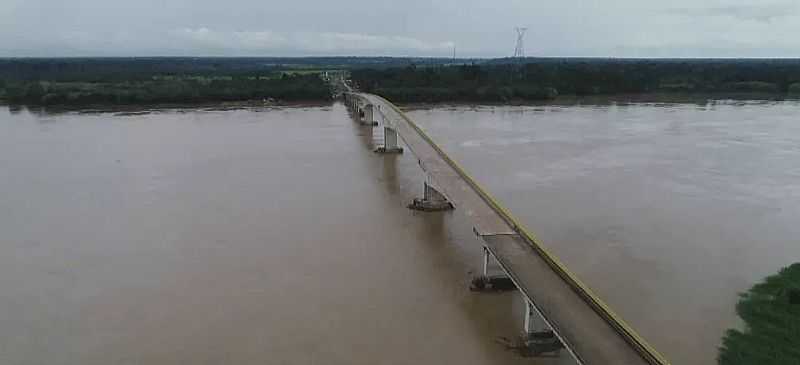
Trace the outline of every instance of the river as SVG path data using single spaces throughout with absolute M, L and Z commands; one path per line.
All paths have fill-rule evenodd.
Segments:
M 421 191 L 424 178 L 411 154 L 384 157 L 370 152 L 380 135 L 353 123 L 342 105 L 231 109 L 213 108 L 156 109 L 132 113 L 109 112 L 48 112 L 0 108 L 0 364 L 266 364 L 406 364 L 411 363 L 530 364 L 494 342 L 498 336 L 512 337 L 520 328 L 520 299 L 512 294 L 486 295 L 468 292 L 468 282 L 480 265 L 480 248 L 467 223 L 456 214 L 415 213 L 403 207 Z M 710 364 L 725 328 L 738 325 L 734 311 L 737 293 L 800 257 L 795 219 L 800 209 L 800 103 L 706 102 L 519 106 L 459 106 L 413 107 L 410 115 L 538 234 L 539 238 L 675 364 Z M 563 359 L 539 359 L 536 364 L 569 363 Z
M 725 329 L 741 326 L 734 312 L 738 294 L 787 265 L 800 261 L 800 225 L 795 224 L 800 213 L 800 102 L 704 100 L 663 103 L 645 102 L 630 103 L 607 101 L 578 104 L 529 106 L 461 106 L 412 109 L 409 115 L 524 222 L 544 243 L 647 339 L 676 364 L 713 364 Z

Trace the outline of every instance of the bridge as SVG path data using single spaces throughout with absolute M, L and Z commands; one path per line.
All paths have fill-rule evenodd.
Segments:
M 483 275 L 473 282 L 490 286 L 502 283 L 502 278 L 514 284 L 508 286 L 520 292 L 525 302 L 523 333 L 520 346 L 533 355 L 565 348 L 578 364 L 637 364 L 662 365 L 670 363 L 649 344 L 555 256 L 539 243 L 534 234 L 519 221 L 493 197 L 415 123 L 391 102 L 377 95 L 353 91 L 346 83 L 341 82 L 345 102 L 357 121 L 368 127 L 382 126 L 384 133 L 384 145 L 375 150 L 379 153 L 404 153 L 398 142 L 400 138 L 416 158 L 426 176 L 422 198 L 414 200 L 410 208 L 427 211 L 455 209 L 466 216 L 473 225 L 473 231 L 483 245 Z M 488 276 L 488 269 L 491 259 L 498 263 L 504 274 L 501 278 Z

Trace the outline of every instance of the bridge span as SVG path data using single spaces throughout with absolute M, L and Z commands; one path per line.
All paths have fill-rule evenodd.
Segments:
M 524 338 L 531 339 L 543 333 L 553 333 L 579 364 L 669 364 L 668 360 L 659 353 L 558 259 L 539 243 L 535 236 L 493 197 L 454 160 L 445 153 L 423 130 L 392 103 L 377 95 L 355 92 L 345 84 L 344 100 L 359 122 L 367 126 L 381 126 L 384 130 L 384 145 L 375 151 L 382 153 L 402 153 L 403 149 L 398 143 L 398 135 L 417 159 L 427 178 L 424 187 L 424 198 L 415 200 L 411 207 L 423 210 L 455 209 L 466 216 L 473 224 L 473 230 L 484 247 L 484 276 L 491 258 L 495 260 L 525 300 L 524 327 Z

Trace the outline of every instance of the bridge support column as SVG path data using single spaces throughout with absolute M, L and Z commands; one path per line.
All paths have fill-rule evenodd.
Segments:
M 559 354 L 561 349 L 565 348 L 553 331 L 548 327 L 543 318 L 538 314 L 530 301 L 523 295 L 523 298 L 525 311 L 523 327 L 523 345 L 521 351 L 524 356 L 538 356 L 544 353 L 554 353 Z
M 445 196 L 433 187 L 426 181 L 424 184 L 424 193 L 423 198 L 415 198 L 411 204 L 408 207 L 413 210 L 429 212 L 451 210 L 455 207 L 449 202 Z
M 377 126 L 378 124 L 374 117 L 374 110 L 375 108 L 373 104 L 366 104 L 363 110 L 364 112 L 364 119 L 361 123 L 364 125 L 371 126 Z
M 395 129 L 384 126 L 384 146 L 379 147 L 374 151 L 378 153 L 395 154 L 403 154 L 403 148 L 398 146 L 398 135 Z
M 488 248 L 484 246 L 483 248 L 482 263 L 482 274 L 473 278 L 471 282 L 470 289 L 471 291 L 484 292 L 494 292 L 511 291 L 517 289 L 513 281 L 503 271 L 499 274 L 495 273 L 490 274 L 490 261 L 494 261 L 491 253 Z

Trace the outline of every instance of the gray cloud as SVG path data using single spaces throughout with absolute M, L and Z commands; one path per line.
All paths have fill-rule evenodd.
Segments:
M 794 3 L 776 3 L 766 4 L 754 3 L 756 4 L 738 5 L 733 5 L 702 8 L 678 8 L 670 9 L 668 13 L 679 15 L 698 17 L 716 16 L 729 17 L 741 20 L 764 22 L 768 23 L 779 18 L 783 18 L 796 15 L 798 11 L 798 5 Z
M 390 36 L 353 33 L 323 32 L 293 32 L 255 31 L 216 31 L 203 27 L 195 29 L 186 28 L 170 32 L 171 36 L 185 42 L 191 42 L 201 48 L 210 48 L 223 50 L 242 51 L 249 53 L 265 53 L 281 50 L 294 53 L 309 54 L 331 54 L 335 53 L 346 54 L 412 54 L 449 52 L 453 47 L 453 42 L 431 42 L 410 37 L 394 35 Z
M 459 56 L 500 57 L 513 54 L 516 26 L 527 26 L 526 51 L 531 56 L 559 56 L 668 57 L 763 56 L 800 57 L 800 13 L 794 3 L 764 3 L 758 0 L 704 0 L 702 6 L 695 0 L 671 0 L 669 4 L 653 1 L 631 0 L 404 0 L 291 0 L 71 0 L 0 0 L 0 56 L 279 56 L 344 55 L 449 56 L 456 45 Z

